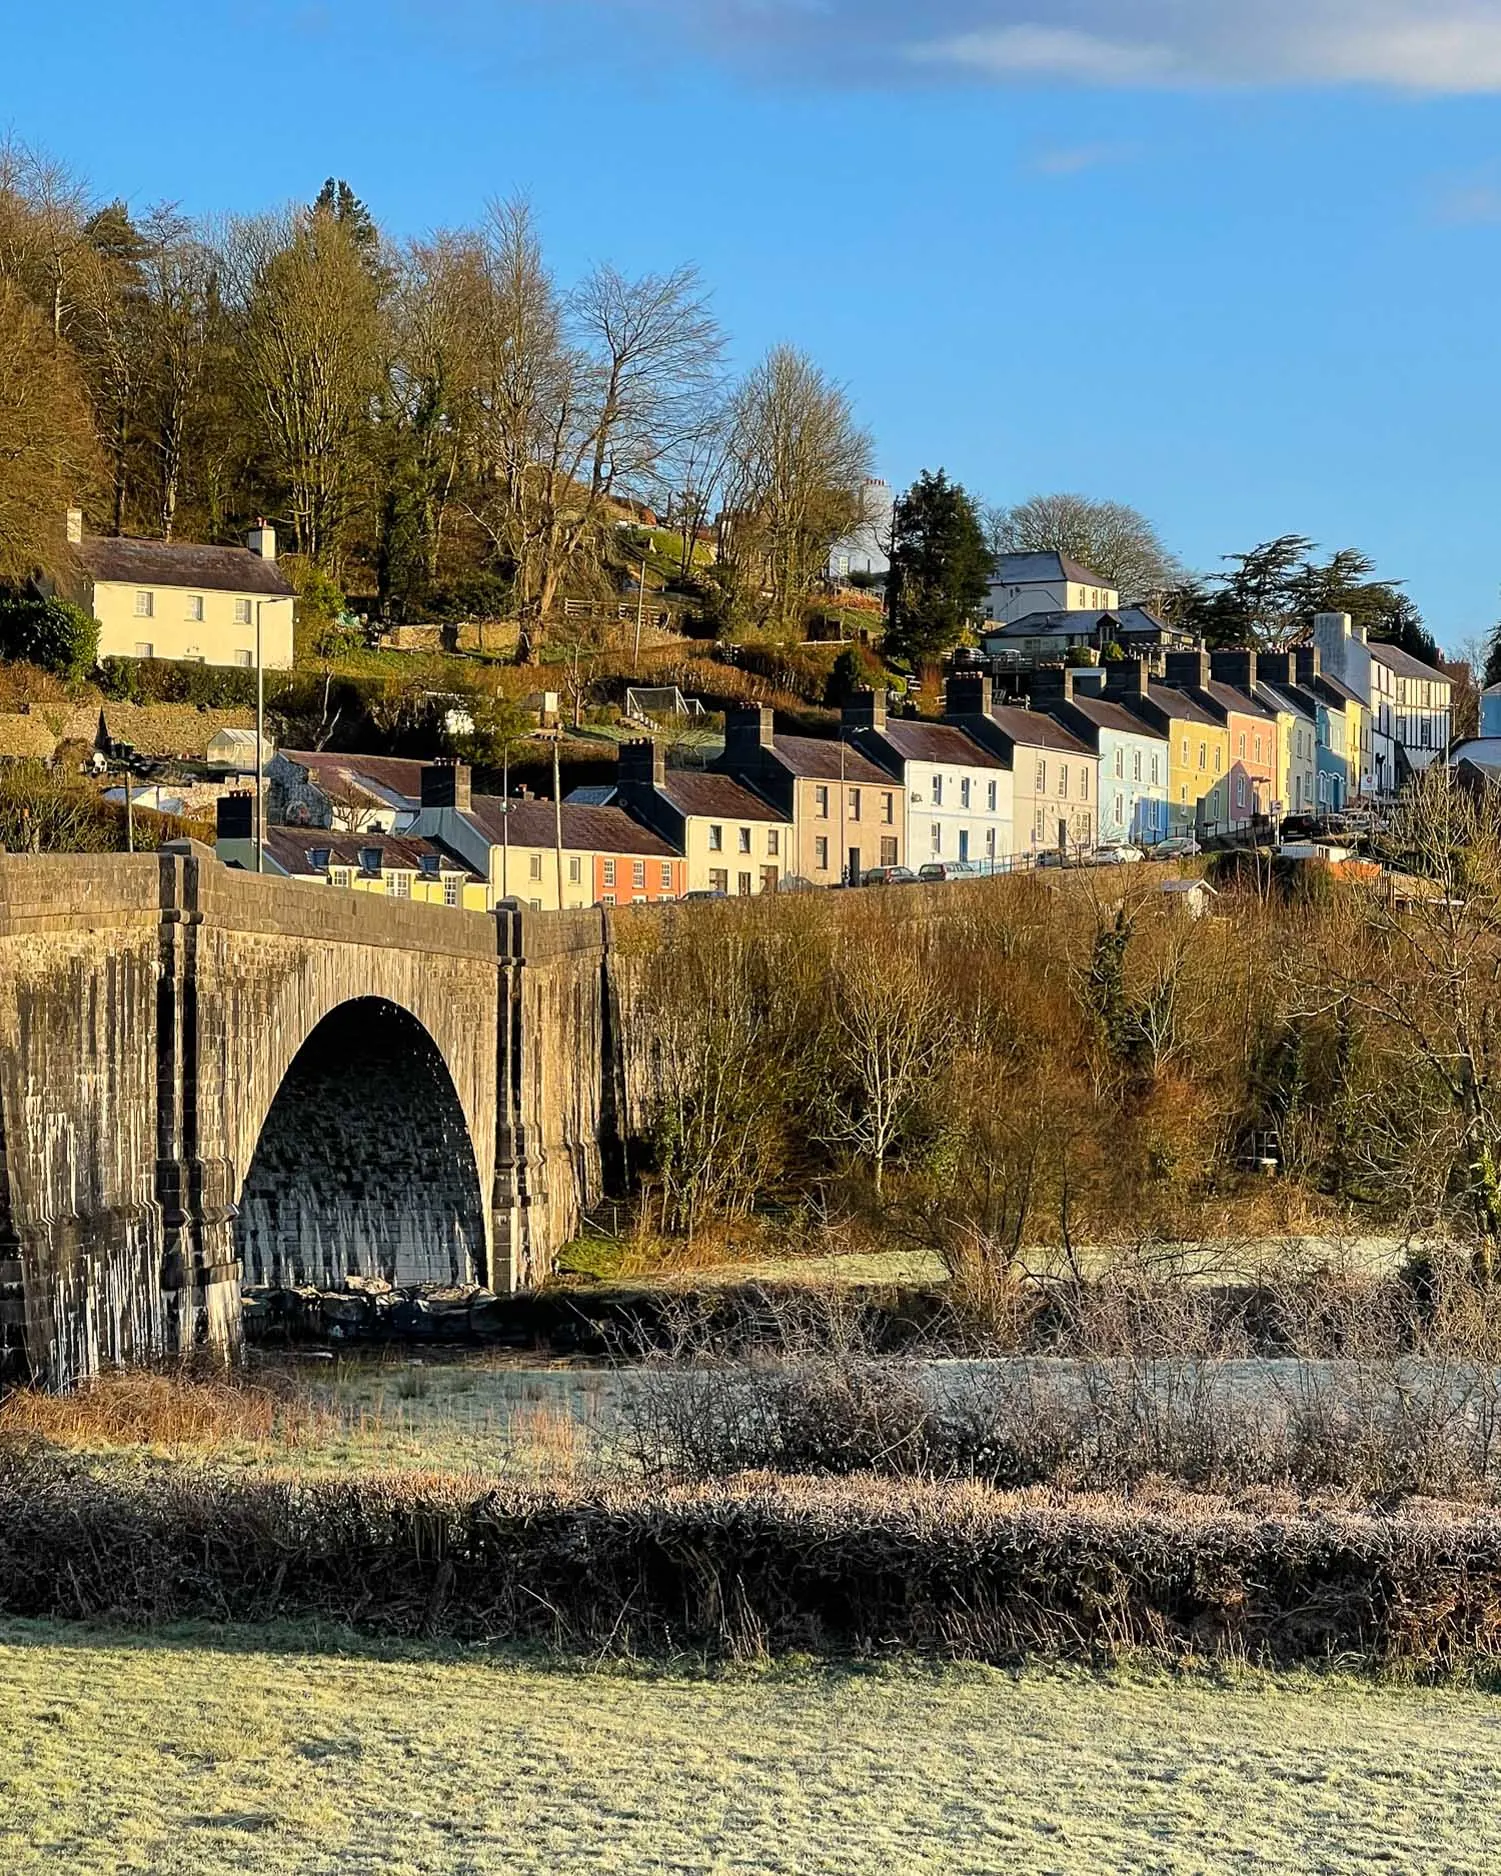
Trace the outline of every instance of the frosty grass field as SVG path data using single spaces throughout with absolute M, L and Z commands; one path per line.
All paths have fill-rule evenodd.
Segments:
M 908 1876 L 912 1873 L 1303 1871 L 1489 1872 L 1501 1865 L 1496 1763 L 1501 1753 L 1501 1698 L 1469 1690 L 1388 1688 L 1351 1680 L 1247 1675 L 1227 1680 L 904 1667 L 823 1669 L 799 1665 L 712 1677 L 367 1646 L 299 1631 L 177 1632 L 148 1638 L 13 1620 L 0 1623 L 0 1868 L 14 1876 L 117 1872 L 477 1876 L 489 1872 L 749 1872 Z

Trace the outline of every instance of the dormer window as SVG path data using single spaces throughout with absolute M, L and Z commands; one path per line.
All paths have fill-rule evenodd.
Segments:
M 440 858 L 437 854 L 429 853 L 419 855 L 419 867 L 423 877 L 434 878 L 440 874 Z
M 381 849 L 374 847 L 360 848 L 360 866 L 362 871 L 372 874 L 379 873 L 381 869 L 382 856 Z
M 326 873 L 329 869 L 331 862 L 331 850 L 326 848 L 310 849 L 307 855 L 310 870 L 320 873 Z

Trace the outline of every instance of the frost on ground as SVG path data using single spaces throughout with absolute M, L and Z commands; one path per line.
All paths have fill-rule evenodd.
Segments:
M 1289 1871 L 1483 1872 L 1501 1865 L 1501 1819 L 1493 1805 L 1501 1700 L 1488 1694 L 1249 1675 L 1230 1684 L 918 1668 L 789 1670 L 715 1678 L 555 1667 L 401 1651 L 315 1652 L 304 1634 L 269 1647 L 263 1632 L 135 1638 L 14 1621 L 0 1624 L 0 1868 L 17 1875 L 169 1870 L 175 1875 L 487 1876 L 488 1872 L 765 1872 L 769 1876 L 1128 1872 Z

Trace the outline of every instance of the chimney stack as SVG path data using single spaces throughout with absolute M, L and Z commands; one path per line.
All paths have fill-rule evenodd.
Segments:
M 1105 693 L 1107 697 L 1125 700 L 1147 698 L 1151 676 L 1147 663 L 1139 658 L 1108 662 L 1103 668 L 1105 677 Z
M 1252 649 L 1217 649 L 1210 654 L 1210 669 L 1214 679 L 1238 688 L 1247 689 L 1253 688 L 1258 678 L 1258 654 Z
M 1056 703 L 1073 703 L 1075 671 L 1069 667 L 1040 668 L 1028 677 L 1029 705 L 1044 709 Z
M 1307 686 L 1322 675 L 1322 655 L 1318 645 L 1297 647 L 1295 654 L 1297 683 Z
M 989 716 L 992 708 L 992 682 L 987 674 L 971 672 L 952 673 L 947 680 L 945 692 L 945 715 L 951 719 L 957 719 Z
M 1293 651 L 1263 652 L 1257 654 L 1257 671 L 1259 680 L 1280 685 L 1292 685 L 1298 681 L 1296 667 L 1297 661 Z
M 216 834 L 219 841 L 252 841 L 254 837 L 254 794 L 241 791 L 220 796 L 216 805 Z
M 887 721 L 886 695 L 884 691 L 861 690 L 843 704 L 841 711 L 841 729 L 846 734 L 862 730 L 883 731 Z
M 733 708 L 726 713 L 725 762 L 759 768 L 764 754 L 773 748 L 773 712 L 771 707 L 750 707 Z
M 452 808 L 464 813 L 471 809 L 471 772 L 467 765 L 451 759 L 443 759 L 424 766 L 421 773 L 421 808 L 426 809 Z
M 622 744 L 618 757 L 618 782 L 623 787 L 640 786 L 661 788 L 665 782 L 665 751 L 653 739 L 642 739 Z
M 1210 653 L 1201 648 L 1193 651 L 1168 651 L 1165 660 L 1165 678 L 1170 687 L 1203 688 L 1210 682 Z
M 274 562 L 277 558 L 277 540 L 275 528 L 259 517 L 255 526 L 247 533 L 246 544 L 250 552 L 265 560 Z
M 79 507 L 70 505 L 65 512 L 66 538 L 70 545 L 81 545 L 83 538 L 83 510 Z

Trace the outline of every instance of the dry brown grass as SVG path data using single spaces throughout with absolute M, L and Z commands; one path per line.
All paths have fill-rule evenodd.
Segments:
M 328 1416 L 307 1394 L 278 1379 L 257 1385 L 241 1376 L 211 1377 L 187 1372 L 127 1371 L 103 1375 L 64 1395 L 23 1388 L 0 1399 L 0 1443 L 37 1440 L 56 1447 L 78 1451 L 115 1447 L 210 1450 L 232 1446 L 295 1447 Z

